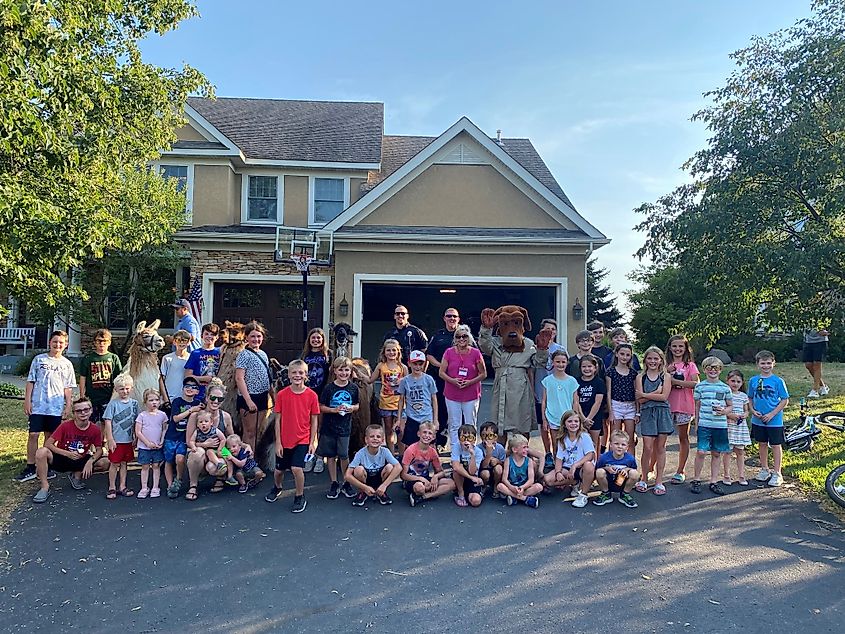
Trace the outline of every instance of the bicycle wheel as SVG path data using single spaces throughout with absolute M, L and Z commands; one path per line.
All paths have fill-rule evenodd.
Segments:
M 840 506 L 845 507 L 845 464 L 841 464 L 833 469 L 828 475 L 826 479 L 825 486 L 826 491 L 831 499 Z
M 845 432 L 845 412 L 833 411 L 826 411 L 816 416 L 817 423 L 830 426 Z

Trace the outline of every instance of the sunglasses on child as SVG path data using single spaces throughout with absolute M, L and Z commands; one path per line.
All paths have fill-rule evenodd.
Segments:
M 193 390 L 197 391 L 199 390 L 199 386 L 195 384 L 187 384 L 183 386 L 183 389 L 189 390 Z
M 459 439 L 463 442 L 472 441 L 474 441 L 476 437 L 474 434 L 461 434 Z

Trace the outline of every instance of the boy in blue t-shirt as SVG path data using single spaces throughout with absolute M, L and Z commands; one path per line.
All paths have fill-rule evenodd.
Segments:
M 481 442 L 476 445 L 482 449 L 484 455 L 479 467 L 479 476 L 484 483 L 484 490 L 492 488 L 492 497 L 495 499 L 500 497 L 497 486 L 501 480 L 503 472 L 503 464 L 506 458 L 506 452 L 504 446 L 498 442 L 499 434 L 498 427 L 495 422 L 489 421 L 481 425 L 480 430 Z
M 627 452 L 628 446 L 628 434 L 621 430 L 616 430 L 611 434 L 609 443 L 610 449 L 601 455 L 596 464 L 595 476 L 601 490 L 600 495 L 592 501 L 597 506 L 602 506 L 613 501 L 612 491 L 620 491 L 619 502 L 630 508 L 635 508 L 639 505 L 630 494 L 639 478 L 636 459 L 633 455 Z
M 748 392 L 752 413 L 752 439 L 758 442 L 761 468 L 754 480 L 765 482 L 770 486 L 777 487 L 783 485 L 783 478 L 781 473 L 782 453 L 782 445 L 784 441 L 783 416 L 782 412 L 789 403 L 789 395 L 785 382 L 773 373 L 775 362 L 774 354 L 767 350 L 760 350 L 755 357 L 760 374 L 752 377 L 748 383 Z M 769 470 L 768 449 L 771 445 L 774 470 Z
M 198 396 L 200 385 L 196 377 L 190 376 L 184 378 L 182 382 L 182 394 L 172 400 L 170 417 L 164 438 L 163 451 L 165 460 L 164 471 L 167 486 L 167 496 L 171 499 L 178 497 L 180 491 L 185 468 L 187 448 L 186 441 L 186 432 L 189 418 L 193 413 L 201 411 L 202 406 Z
M 185 365 L 185 377 L 193 377 L 198 381 L 200 389 L 197 399 L 203 401 L 206 387 L 218 373 L 220 360 L 220 348 L 215 346 L 219 333 L 219 326 L 213 323 L 203 324 L 201 336 L 203 346 L 192 351 Z

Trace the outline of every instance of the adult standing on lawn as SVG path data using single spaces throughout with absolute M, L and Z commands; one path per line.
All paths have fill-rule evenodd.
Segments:
M 802 355 L 802 359 L 813 380 L 813 384 L 808 396 L 810 398 L 816 398 L 829 394 L 829 387 L 824 383 L 822 375 L 822 364 L 825 359 L 827 351 L 829 339 L 829 332 L 826 328 L 817 330 L 806 330 L 804 333 L 804 339 Z
M 200 347 L 200 325 L 190 312 L 190 304 L 187 299 L 178 299 L 171 305 L 174 310 L 175 314 L 179 319 L 176 330 L 186 330 L 191 336 L 191 340 L 187 348 L 189 353 Z M 171 349 L 175 352 L 175 344 Z
M 106 471 L 109 465 L 108 460 L 103 458 L 103 436 L 98 426 L 93 424 L 90 419 L 93 412 L 93 405 L 88 397 L 82 397 L 72 403 L 73 420 L 63 421 L 35 454 L 37 476 L 42 486 L 33 498 L 33 503 L 43 503 L 49 498 L 50 492 L 48 474 L 50 470 L 68 473 L 68 478 L 75 491 L 85 488 L 83 481 L 96 471 Z
M 395 327 L 385 333 L 383 340 L 394 339 L 398 341 L 402 352 L 402 363 L 408 363 L 411 351 L 416 350 L 425 351 L 428 346 L 428 339 L 425 333 L 419 328 L 409 323 L 410 315 L 407 308 L 403 305 L 397 305 L 394 310 Z
M 429 365 L 428 372 L 434 379 L 437 387 L 438 421 L 438 431 L 435 445 L 445 446 L 446 437 L 444 433 L 448 426 L 448 416 L 444 393 L 445 382 L 440 376 L 439 372 L 444 353 L 453 345 L 455 331 L 460 322 L 459 312 L 456 308 L 450 307 L 445 310 L 443 317 L 445 328 L 441 329 L 434 333 L 428 344 L 426 351 L 426 357 Z

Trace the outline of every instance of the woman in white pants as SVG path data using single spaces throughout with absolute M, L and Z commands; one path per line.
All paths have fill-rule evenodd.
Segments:
M 477 415 L 481 393 L 481 383 L 487 375 L 483 358 L 467 325 L 459 325 L 455 330 L 452 347 L 448 348 L 443 355 L 439 375 L 445 382 L 444 393 L 448 417 L 448 424 L 450 444 L 453 449 L 459 446 L 457 431 L 462 424 L 468 424 L 477 427 Z

